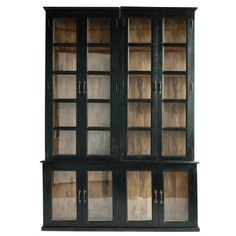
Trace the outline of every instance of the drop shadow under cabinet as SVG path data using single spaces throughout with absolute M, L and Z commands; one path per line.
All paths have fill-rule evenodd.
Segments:
M 194 13 L 197 8 L 147 8 L 137 7 L 105 8 L 46 7 L 46 122 L 45 137 L 46 157 L 43 162 L 43 178 L 44 220 L 42 230 L 86 230 L 183 231 L 199 231 L 197 219 L 197 163 L 194 159 L 194 123 L 193 116 L 194 92 L 193 88 L 194 76 Z

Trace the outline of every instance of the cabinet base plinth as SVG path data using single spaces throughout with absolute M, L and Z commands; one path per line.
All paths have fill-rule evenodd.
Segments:
M 191 231 L 199 232 L 201 228 L 197 227 L 83 227 L 67 226 L 69 227 L 63 226 L 42 226 L 42 231 L 165 231 L 169 232 L 173 231 L 186 232 L 193 232 Z

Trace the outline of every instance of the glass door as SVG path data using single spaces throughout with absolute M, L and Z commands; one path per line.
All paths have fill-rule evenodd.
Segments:
M 139 16 L 131 16 L 127 13 L 129 17 L 124 17 L 125 26 L 124 29 L 125 33 L 124 46 L 125 53 L 124 78 L 123 86 L 124 88 L 124 96 L 122 96 L 123 102 L 123 128 L 124 132 L 122 136 L 122 140 L 124 142 L 125 159 L 130 160 L 134 159 L 141 160 L 149 160 L 155 158 L 156 149 L 154 144 L 155 142 L 155 132 L 154 130 L 156 126 L 155 118 L 156 94 L 152 92 L 153 85 L 156 78 L 153 68 L 155 63 L 153 59 L 156 51 L 156 43 L 153 39 L 157 32 L 154 28 L 155 22 L 153 17 L 149 16 L 137 17 Z
M 82 189 L 83 185 L 81 169 L 69 165 L 65 167 L 61 165 L 55 165 L 45 164 L 44 171 L 44 182 L 45 180 L 44 192 L 47 196 L 44 199 L 44 208 L 48 212 L 44 217 L 45 225 L 52 226 L 77 226 L 82 224 L 82 211 L 83 207 L 82 203 Z
M 89 168 L 84 171 L 84 178 L 83 203 L 84 201 L 83 208 L 83 224 L 89 226 L 108 226 L 117 225 L 117 208 L 118 200 L 117 195 L 119 194 L 117 190 L 118 186 L 116 181 L 121 181 L 117 177 L 117 171 L 113 169 L 101 168 L 97 167 L 95 168 Z
M 157 205 L 156 203 L 157 199 L 155 188 L 157 184 L 157 180 L 155 176 L 156 171 L 152 171 L 152 169 L 148 168 L 141 168 L 143 169 L 131 167 L 125 170 L 123 176 L 124 180 L 123 190 L 125 198 L 124 207 L 124 224 L 127 226 L 148 226 L 157 225 L 158 219 L 158 214 L 159 216 Z
M 111 39 L 112 19 L 109 17 L 88 17 L 87 20 L 87 79 L 85 82 L 87 85 L 87 93 L 86 97 L 87 109 L 87 156 L 111 156 L 111 76 L 112 78 L 111 69 L 111 50 L 112 52 Z
M 176 167 L 167 167 L 161 170 L 161 178 L 159 194 L 160 200 L 160 222 L 162 226 L 176 226 L 180 225 L 185 226 L 189 226 L 193 225 L 196 218 L 196 188 L 196 175 L 195 170 L 193 166 L 186 166 L 180 167 L 174 166 Z
M 163 52 L 163 67 L 162 82 L 163 86 L 162 97 L 162 159 L 173 159 L 175 160 L 180 159 L 187 160 L 187 125 L 188 89 L 188 68 L 189 66 L 187 62 L 188 58 L 187 56 L 188 50 L 187 23 L 187 18 L 163 18 L 163 42 L 162 46 Z
M 49 18 L 50 27 L 52 27 L 51 34 L 48 35 L 49 41 L 46 45 L 51 48 L 47 53 L 48 61 L 50 62 L 50 58 L 52 59 L 52 63 L 47 63 L 47 109 L 46 114 L 49 118 L 51 126 L 47 128 L 50 133 L 48 142 L 45 144 L 52 143 L 51 148 L 47 154 L 49 158 L 53 157 L 58 158 L 74 158 L 80 155 L 79 135 L 80 131 L 79 126 L 80 126 L 78 116 L 77 114 L 80 113 L 80 102 L 81 98 L 80 89 L 78 85 L 79 77 L 79 73 L 77 65 L 78 63 L 77 56 L 78 58 L 78 44 L 79 40 L 78 33 L 80 25 L 76 16 L 70 16 L 72 15 L 64 16 L 60 17 Z

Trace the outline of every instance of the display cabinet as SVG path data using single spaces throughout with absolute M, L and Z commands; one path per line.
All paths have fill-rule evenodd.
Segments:
M 153 8 L 133 7 L 107 8 L 45 7 L 46 13 L 46 132 L 46 154 L 43 162 L 44 218 L 43 230 L 136 230 L 175 231 L 198 231 L 197 214 L 197 163 L 194 159 L 194 121 L 193 117 L 194 95 L 194 16 L 195 8 Z

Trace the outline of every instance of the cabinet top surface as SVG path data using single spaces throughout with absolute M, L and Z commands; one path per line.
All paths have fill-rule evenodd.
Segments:
M 56 7 L 50 6 L 52 7 L 46 6 L 42 8 L 44 8 L 47 11 L 72 11 L 77 10 L 75 11 L 86 10 L 110 10 L 108 11 L 115 10 L 119 10 L 117 9 L 126 10 L 130 10 L 128 11 L 137 10 L 152 11 L 165 10 L 172 11 L 176 11 L 181 10 L 179 11 L 188 10 L 194 11 L 198 8 L 196 7 L 140 7 L 133 7 L 129 6 L 125 7 L 121 6 L 122 7 Z

